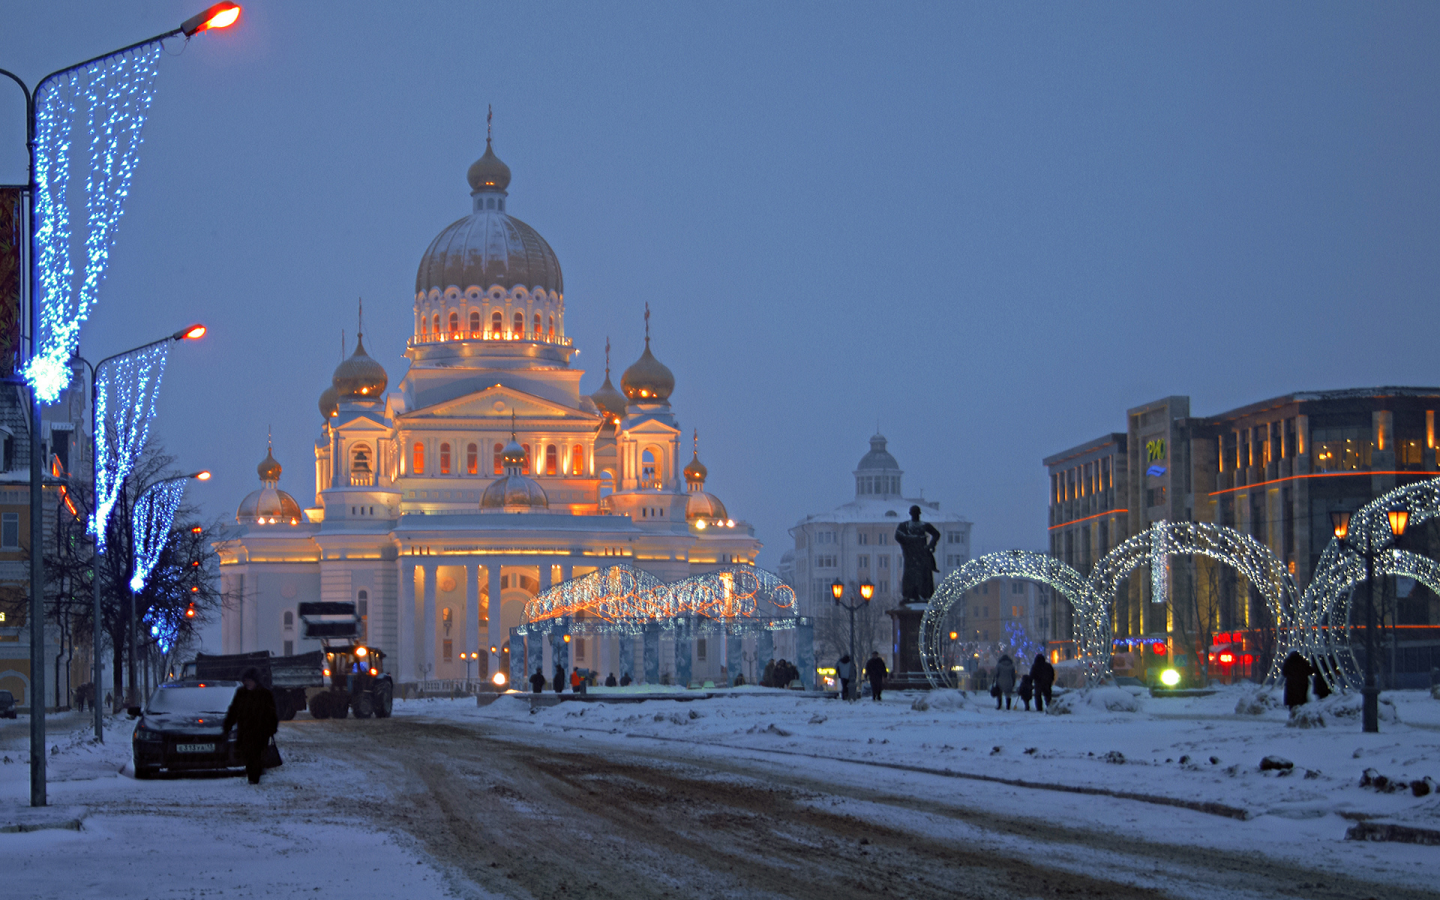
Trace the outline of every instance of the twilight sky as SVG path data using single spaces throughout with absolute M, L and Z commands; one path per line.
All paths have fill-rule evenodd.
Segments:
M 218 474 L 189 495 L 213 515 L 233 516 L 273 428 L 284 488 L 312 504 L 316 400 L 339 359 L 340 329 L 354 342 L 356 296 L 365 296 L 367 349 L 400 381 L 418 260 L 433 236 L 470 210 L 465 170 L 483 151 L 485 104 L 495 105 L 495 151 L 514 171 L 508 210 L 547 237 L 565 268 L 567 320 L 588 393 L 600 385 L 607 334 L 617 375 L 641 352 L 643 303 L 651 303 L 655 353 L 677 376 L 672 402 L 684 428 L 698 427 L 712 490 L 767 543 L 760 564 L 774 567 L 796 519 L 851 498 L 853 469 L 878 423 L 904 469 L 907 488 L 973 519 L 976 551 L 1045 545 L 1045 456 L 1124 425 L 1124 409 L 1169 394 L 1188 394 L 1200 416 L 1295 390 L 1437 382 L 1434 288 L 1440 270 L 1440 6 L 1426 4 L 511 3 L 251 2 L 237 26 L 164 59 L 141 160 L 99 305 L 81 338 L 92 360 L 201 320 L 213 329 L 204 343 L 174 348 L 155 432 L 183 464 Z M 206 2 L 2 2 L 0 63 L 34 83 L 48 72 L 173 27 Z M 18 91 L 0 84 L 0 182 L 24 181 L 22 109 Z

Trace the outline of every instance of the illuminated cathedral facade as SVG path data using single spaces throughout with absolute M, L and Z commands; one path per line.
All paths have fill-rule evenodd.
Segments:
M 306 508 L 280 487 L 282 468 L 270 452 L 258 468 L 261 486 L 239 503 L 234 537 L 221 544 L 223 652 L 303 653 L 320 645 L 303 640 L 297 605 L 308 600 L 356 601 L 367 643 L 384 651 L 397 682 L 486 677 L 502 670 L 510 629 L 521 624 L 526 602 L 552 585 L 622 561 L 669 581 L 728 565 L 753 563 L 761 543 L 705 487 L 707 472 L 686 434 L 669 403 L 675 377 L 651 352 L 648 307 L 643 352 L 613 387 L 607 354 L 605 383 L 593 395 L 582 395 L 573 342 L 566 334 L 564 284 L 558 258 L 543 236 L 505 210 L 511 174 L 487 141 L 486 152 L 468 171 L 472 212 L 442 230 L 421 258 L 415 287 L 413 332 L 405 347 L 409 368 L 393 391 L 384 367 L 366 353 L 363 334 L 318 401 L 322 420 L 314 454 L 315 502 Z M 614 647 L 575 647 L 573 665 L 605 671 L 615 669 Z

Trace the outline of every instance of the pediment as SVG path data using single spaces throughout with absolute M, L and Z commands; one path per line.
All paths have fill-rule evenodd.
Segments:
M 407 421 L 430 419 L 509 419 L 513 413 L 518 419 L 569 419 L 579 423 L 598 425 L 601 416 L 581 411 L 510 387 L 496 385 L 487 389 L 407 413 L 402 417 Z

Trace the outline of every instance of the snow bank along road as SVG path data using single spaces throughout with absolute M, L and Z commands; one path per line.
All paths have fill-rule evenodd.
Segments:
M 760 693 L 699 703 L 565 704 L 531 714 L 527 700 L 510 696 L 482 709 L 466 700 L 399 703 L 394 720 L 294 721 L 281 727 L 286 764 L 255 790 L 234 777 L 137 782 L 115 772 L 128 750 L 130 724 L 119 720 L 103 748 L 58 728 L 51 757 L 53 817 L 81 819 L 82 830 L 0 835 L 7 897 L 120 897 L 312 896 L 334 890 L 397 897 L 977 897 L 1433 898 L 1434 847 L 1345 841 L 1346 817 L 1364 805 L 1385 815 L 1434 815 L 1434 801 L 1362 791 L 1343 768 L 1378 767 L 1400 776 L 1417 774 L 1439 758 L 1440 733 L 1421 722 L 1430 706 L 1401 711 L 1415 722 L 1363 739 L 1345 726 L 1299 732 L 1274 715 L 1235 716 L 1233 697 L 1198 701 L 1215 707 L 1157 704 L 1131 712 L 1037 716 L 972 707 L 913 711 L 907 699 L 854 705 Z M 984 776 L 1213 800 L 1249 811 L 1244 820 L 1104 795 L 1085 795 L 890 768 L 892 762 Z M 22 731 L 7 723 L 0 738 L 0 827 L 28 817 Z M 1253 773 L 1263 752 L 1285 753 L 1317 777 Z M 1107 747 L 1128 754 L 1125 763 L 1104 762 Z M 1200 766 L 1177 759 L 1207 753 Z

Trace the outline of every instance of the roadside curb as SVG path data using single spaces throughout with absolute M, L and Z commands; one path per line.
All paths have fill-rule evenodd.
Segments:
M 1357 823 L 1347 830 L 1345 839 L 1355 841 L 1396 842 L 1423 845 L 1440 846 L 1440 830 L 1371 820 L 1365 820 Z

